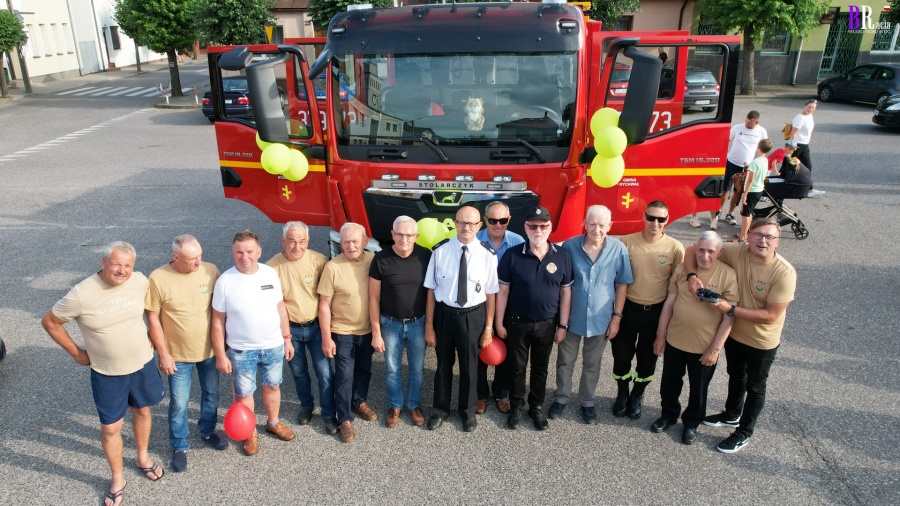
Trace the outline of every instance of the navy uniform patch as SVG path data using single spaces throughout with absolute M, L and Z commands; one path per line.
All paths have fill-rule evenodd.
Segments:
M 491 244 L 485 241 L 481 241 L 481 245 L 483 246 L 494 255 L 496 255 L 496 251 L 494 249 Z
M 436 250 L 439 247 L 446 243 L 451 239 L 447 238 L 437 243 L 432 247 L 432 251 Z

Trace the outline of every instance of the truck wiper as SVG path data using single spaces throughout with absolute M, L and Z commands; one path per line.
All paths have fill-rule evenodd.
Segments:
M 498 142 L 510 142 L 517 143 L 525 147 L 534 154 L 537 159 L 542 163 L 546 161 L 542 154 L 540 150 L 533 145 L 527 141 L 521 138 L 498 138 L 493 141 Z
M 380 136 L 380 138 L 404 141 L 414 141 L 421 142 L 435 152 L 443 163 L 449 162 L 449 159 L 438 146 L 428 139 L 422 136 L 400 136 L 396 137 Z

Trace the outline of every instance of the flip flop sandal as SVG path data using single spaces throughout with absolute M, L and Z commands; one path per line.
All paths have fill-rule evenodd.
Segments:
M 151 481 L 154 482 L 161 480 L 165 475 L 165 469 L 160 467 L 156 462 L 150 467 L 144 468 L 137 465 L 137 467 L 140 471 L 144 473 L 145 477 Z M 162 473 L 157 477 L 155 472 L 157 468 L 161 469 Z
M 127 486 L 127 482 L 121 489 L 115 492 L 105 492 L 105 499 L 108 499 L 112 501 L 113 506 L 116 504 L 116 500 L 122 497 L 122 501 L 119 503 L 120 505 L 124 503 L 124 499 L 123 496 L 126 485 Z

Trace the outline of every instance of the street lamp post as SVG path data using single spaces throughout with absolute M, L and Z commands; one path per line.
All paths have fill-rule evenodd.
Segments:
M 18 57 L 26 94 L 29 94 L 33 92 L 22 48 L 21 46 L 16 49 Z M 12 4 L 12 0 L 7 0 L 8 9 L 24 26 L 24 20 L 23 16 L 14 10 Z

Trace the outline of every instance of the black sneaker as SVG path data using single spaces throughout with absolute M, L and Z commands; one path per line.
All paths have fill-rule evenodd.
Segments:
M 532 418 L 535 429 L 541 431 L 545 430 L 549 428 L 549 423 L 547 419 L 540 408 L 534 408 L 529 411 L 529 416 Z
M 514 430 L 521 426 L 524 420 L 524 413 L 521 407 L 513 407 L 510 412 L 508 417 L 507 424 L 509 428 Z
M 654 421 L 651 425 L 650 430 L 655 433 L 659 433 L 667 431 L 667 430 L 676 423 L 665 418 L 661 417 Z
M 202 436 L 202 439 L 208 444 L 215 449 L 220 451 L 225 450 L 228 446 L 228 442 L 223 439 L 214 432 L 206 436 Z
M 313 408 L 301 408 L 301 409 L 298 415 L 297 424 L 300 425 L 305 425 L 309 424 L 312 418 L 313 414 Z
M 749 443 L 749 438 L 735 431 L 732 435 L 717 444 L 717 450 L 723 453 L 734 453 L 740 450 Z
M 616 398 L 613 404 L 612 408 L 612 412 L 615 417 L 620 418 L 625 416 L 627 407 L 628 397 L 628 393 L 622 394 L 620 393 Z
M 702 424 L 713 427 L 728 427 L 735 428 L 739 426 L 739 417 L 735 419 L 732 419 L 724 412 L 718 414 L 705 417 Z
M 683 427 L 683 430 L 681 439 L 683 444 L 688 445 L 692 445 L 696 441 L 697 437 L 697 432 L 696 428 Z
M 582 417 L 585 424 L 592 425 L 597 423 L 597 416 L 595 408 L 592 406 L 582 406 L 581 411 Z
M 328 417 L 324 419 L 324 426 L 325 430 L 328 435 L 336 435 L 339 429 L 339 425 L 336 417 Z
M 631 395 L 628 400 L 626 413 L 629 418 L 635 420 L 640 418 L 642 411 L 642 396 L 637 396 Z
M 173 452 L 172 463 L 172 469 L 176 472 L 182 472 L 186 470 L 188 465 L 187 460 L 187 452 L 183 450 L 177 450 Z
M 565 409 L 566 405 L 558 402 L 554 401 L 550 408 L 548 412 L 548 419 L 556 419 L 560 417 Z

